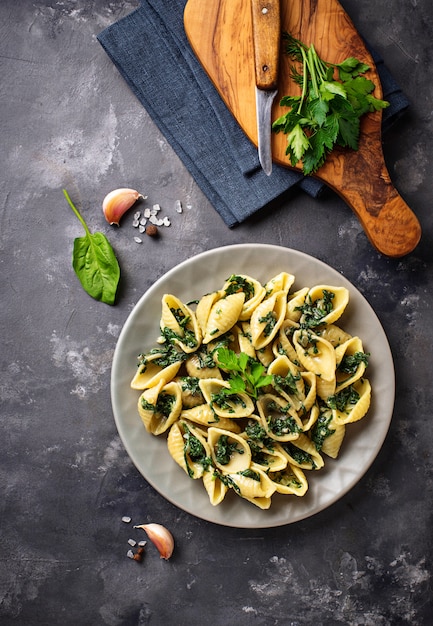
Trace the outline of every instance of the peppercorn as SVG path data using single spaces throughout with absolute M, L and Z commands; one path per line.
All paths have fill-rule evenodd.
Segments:
M 158 230 L 157 226 L 153 224 L 151 224 L 146 227 L 146 234 L 152 237 L 153 237 L 157 236 L 159 231 Z

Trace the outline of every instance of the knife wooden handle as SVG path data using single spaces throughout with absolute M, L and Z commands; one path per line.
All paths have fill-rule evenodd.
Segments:
M 281 28 L 280 13 L 280 0 L 251 0 L 253 33 L 256 85 L 259 89 L 266 90 L 273 90 L 277 88 L 278 70 L 279 55 Z

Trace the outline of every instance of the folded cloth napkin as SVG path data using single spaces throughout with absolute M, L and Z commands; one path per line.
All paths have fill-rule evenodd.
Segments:
M 325 187 L 321 182 L 284 167 L 274 165 L 271 176 L 267 176 L 260 167 L 256 148 L 246 136 L 214 87 L 191 48 L 184 31 L 183 14 L 187 0 L 142 0 L 140 7 L 99 34 L 99 41 L 132 90 L 226 224 L 230 227 L 240 223 L 290 190 L 298 187 L 317 198 Z M 408 101 L 380 58 L 372 50 L 383 87 L 384 97 L 391 103 L 382 116 L 384 131 L 408 107 Z

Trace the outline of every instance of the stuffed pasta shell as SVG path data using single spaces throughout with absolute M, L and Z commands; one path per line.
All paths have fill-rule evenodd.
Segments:
M 179 385 L 173 381 L 165 385 L 161 382 L 157 387 L 153 387 L 144 391 L 141 395 L 138 402 L 138 412 L 147 431 L 155 435 L 159 435 L 167 431 L 180 415 L 182 409 L 181 392 Z
M 268 475 L 270 479 L 275 485 L 275 492 L 286 495 L 295 495 L 299 497 L 304 496 L 308 489 L 308 482 L 305 474 L 300 467 L 288 463 L 284 469 L 275 472 L 271 471 Z
M 136 372 L 130 384 L 131 388 L 140 390 L 156 386 L 161 382 L 168 382 L 176 376 L 182 364 L 182 356 L 176 352 L 172 352 L 171 356 L 167 356 L 167 352 L 157 350 L 149 354 L 141 355 Z
M 262 425 L 268 435 L 276 441 L 280 442 L 284 442 L 297 439 L 302 429 L 302 423 L 296 411 L 282 398 L 274 394 L 268 393 L 260 397 L 257 402 L 258 409 Z
M 266 297 L 268 297 L 272 294 L 280 291 L 288 294 L 292 285 L 294 284 L 295 276 L 286 272 L 281 272 L 267 281 L 264 287 L 266 293 Z
M 239 496 L 251 502 L 260 508 L 265 509 L 269 508 L 271 501 L 271 495 L 276 491 L 276 486 L 262 468 L 252 463 L 249 468 L 235 473 L 230 473 L 226 475 L 230 485 Z
M 211 456 L 205 433 L 201 431 L 197 426 L 185 420 L 178 420 L 172 424 L 167 438 L 167 442 L 169 453 L 179 466 L 187 473 L 190 478 L 196 479 L 201 478 L 208 469 L 211 464 Z
M 206 321 L 201 321 L 204 326 L 203 337 L 203 343 L 206 344 L 225 334 L 235 325 L 239 318 L 245 299 L 245 292 L 239 292 L 215 300 L 210 309 Z
M 287 456 L 288 461 L 292 466 L 296 466 L 304 470 L 319 470 L 325 465 L 322 457 L 309 437 L 305 434 L 300 434 L 298 438 L 294 441 L 286 442 L 280 445 Z
M 194 352 L 199 347 L 202 337 L 201 331 L 194 312 L 178 298 L 171 294 L 165 294 L 162 299 L 162 310 L 160 326 L 163 337 L 168 341 L 177 345 L 186 353 Z
M 199 381 L 199 386 L 206 401 L 217 416 L 227 418 L 240 418 L 247 417 L 253 413 L 254 409 L 254 405 L 250 397 L 245 393 L 227 393 L 230 389 L 230 385 L 225 381 L 217 379 L 206 379 Z
M 227 296 L 236 293 L 244 293 L 245 297 L 243 305 L 238 318 L 239 321 L 244 321 L 250 319 L 252 313 L 265 296 L 266 295 L 266 291 L 259 281 L 246 275 L 242 275 L 232 274 L 224 285 L 222 289 Z
M 244 471 L 248 469 L 251 463 L 251 451 L 245 439 L 235 433 L 211 426 L 208 430 L 208 442 L 214 466 L 220 470 L 224 474 L 231 474 Z
M 335 349 L 337 365 L 336 376 L 336 390 L 339 392 L 346 387 L 352 384 L 364 376 L 365 370 L 368 364 L 368 359 L 369 355 L 364 352 L 362 342 L 359 337 L 353 337 Z
M 284 291 L 279 291 L 262 301 L 253 312 L 251 317 L 250 324 L 252 343 L 256 350 L 260 350 L 271 343 L 277 334 L 280 327 L 285 319 L 286 307 L 286 295 Z

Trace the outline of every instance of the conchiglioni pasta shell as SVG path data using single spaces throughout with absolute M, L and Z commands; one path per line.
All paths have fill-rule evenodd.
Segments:
M 211 426 L 208 430 L 208 442 L 213 462 L 215 466 L 224 474 L 236 473 L 248 469 L 251 463 L 251 451 L 245 439 L 235 433 Z M 217 449 L 218 443 L 221 437 L 227 437 L 228 442 L 237 446 L 233 451 L 227 464 L 220 463 L 217 457 Z
M 193 408 L 193 407 L 204 403 L 204 398 L 202 394 L 200 389 L 196 390 L 191 390 L 190 385 L 188 385 L 188 380 L 192 378 L 198 380 L 194 377 L 182 377 L 176 377 L 173 381 L 180 385 L 181 393 L 182 405 L 183 409 Z
M 239 315 L 239 321 L 244 321 L 249 319 L 254 310 L 263 299 L 266 294 L 265 288 L 261 284 L 259 281 L 247 275 L 240 274 L 239 276 L 249 283 L 253 290 L 253 295 L 249 297 L 245 296 L 245 300 Z M 232 283 L 229 278 L 224 285 L 222 289 L 224 291 L 229 288 Z
M 329 381 L 324 379 L 319 376 L 316 376 L 316 390 L 317 396 L 326 402 L 329 397 L 334 395 L 336 390 L 336 377 Z
M 183 410 L 180 415 L 180 419 L 188 420 L 197 424 L 207 429 L 212 426 L 217 426 L 225 430 L 237 433 L 241 431 L 240 425 L 234 420 L 217 416 L 212 410 L 210 406 L 206 403 L 204 403 L 195 407 Z
M 336 348 L 351 339 L 351 335 L 334 324 L 326 324 L 317 334 L 328 341 Z
M 144 408 L 143 401 L 147 404 L 147 403 L 156 407 L 157 400 L 160 392 L 165 383 L 164 381 L 160 381 L 156 386 L 146 389 L 140 396 L 137 404 L 138 412 L 143 423 L 147 431 L 150 432 L 150 423 L 154 415 L 155 410 L 148 408 Z
M 345 411 L 333 410 L 333 419 L 336 424 L 346 424 L 358 421 L 365 416 L 369 408 L 371 400 L 371 387 L 370 382 L 366 379 L 360 379 L 353 384 L 353 388 L 357 391 L 360 397 L 356 404 L 352 405 L 346 405 Z
M 209 378 L 218 378 L 222 379 L 221 372 L 217 366 L 211 367 L 203 366 L 203 362 L 200 358 L 200 356 L 197 352 L 192 354 L 186 359 L 185 363 L 185 367 L 189 376 L 202 379 Z
M 336 361 L 335 351 L 333 347 L 329 342 L 317 335 L 301 329 L 294 331 L 293 338 L 293 343 L 296 350 L 297 356 L 302 366 L 307 370 L 312 372 L 326 381 L 331 381 L 335 379 Z
M 202 478 L 204 486 L 208 494 L 210 502 L 213 506 L 216 506 L 222 502 L 228 490 L 228 486 L 222 482 L 218 476 L 214 474 L 214 472 L 211 468 L 203 474 Z
M 224 296 L 224 292 L 221 290 L 219 291 L 215 291 L 202 296 L 197 304 L 195 311 L 197 321 L 201 330 L 203 337 L 205 334 L 208 320 L 210 312 L 214 303 L 220 299 Z
M 324 464 L 323 458 L 317 450 L 315 445 L 308 436 L 304 434 L 300 434 L 300 436 L 294 441 L 287 444 L 282 444 L 282 448 L 288 457 L 288 461 L 291 465 L 299 467 L 304 470 L 318 470 L 322 468 Z M 310 457 L 308 460 L 299 460 L 296 454 L 297 450 L 300 451 L 300 454 L 305 453 Z
M 316 401 L 317 395 L 317 376 L 310 372 L 301 372 L 301 376 L 303 380 L 304 384 L 304 395 L 306 391 L 307 392 L 303 399 L 302 404 L 302 413 L 310 411 L 314 405 Z
M 308 482 L 304 473 L 300 467 L 288 463 L 285 469 L 278 472 L 270 472 L 269 477 L 274 483 L 277 494 L 278 493 L 287 495 L 292 494 L 301 497 L 308 491 Z
M 303 431 L 308 432 L 313 426 L 316 422 L 319 416 L 320 412 L 319 408 L 317 404 L 313 404 L 306 414 L 302 414 Z
M 256 359 L 258 360 L 267 368 L 274 359 L 274 353 L 272 348 L 272 344 L 270 343 L 263 348 L 256 350 Z
M 278 388 L 277 393 L 290 403 L 296 411 L 301 410 L 305 396 L 304 392 L 305 388 L 304 380 L 298 367 L 285 355 L 279 355 L 268 367 L 267 373 L 270 375 L 286 378 L 290 375 L 292 375 L 296 390 L 295 393 L 291 393 L 287 390 Z
M 282 354 L 286 355 L 294 364 L 299 364 L 296 351 L 290 338 L 295 330 L 299 328 L 299 324 L 289 319 L 285 319 L 280 328 L 277 336 L 273 344 L 273 350 L 276 357 Z
M 206 344 L 229 331 L 235 324 L 238 320 L 245 299 L 245 295 L 242 291 L 225 297 L 218 300 L 212 305 L 207 321 L 203 339 L 203 343 Z
M 180 414 L 182 409 L 181 392 L 179 385 L 173 381 L 163 386 L 149 389 L 144 391 L 139 400 L 139 412 L 147 431 L 157 436 L 168 430 L 172 424 L 176 421 Z M 157 410 L 158 404 L 162 395 L 169 396 L 173 396 L 174 399 L 168 416 Z M 155 410 L 151 411 L 147 410 L 142 406 L 141 402 L 143 398 L 155 406 Z M 155 400 L 155 392 L 158 392 Z
M 257 498 L 270 498 L 275 491 L 275 485 L 269 478 L 262 468 L 253 463 L 249 468 L 259 476 L 259 480 L 239 473 L 230 473 L 229 477 L 233 483 L 237 486 L 238 490 L 235 491 L 242 497 L 249 500 Z
M 255 465 L 259 466 L 265 471 L 279 471 L 285 468 L 287 464 L 287 459 L 284 454 L 282 450 L 279 448 L 277 443 L 272 445 L 272 448 L 262 447 L 261 454 L 264 460 L 260 461 L 254 459 L 254 452 L 253 454 L 253 458 Z
M 197 479 L 202 477 L 205 470 L 202 464 L 193 460 L 187 452 L 187 439 L 185 435 L 189 434 L 195 437 L 203 447 L 208 458 L 210 458 L 210 450 L 206 440 L 200 430 L 184 420 L 177 420 L 171 427 L 167 439 L 167 444 L 169 452 L 172 457 L 185 472 L 193 479 Z
M 363 345 L 361 339 L 358 337 L 353 337 L 343 344 L 335 349 L 337 365 L 336 378 L 336 388 L 338 392 L 363 377 L 366 369 L 366 364 L 361 361 L 358 365 L 356 371 L 352 374 L 339 371 L 338 368 L 343 358 L 347 355 L 353 356 L 356 352 L 363 352 Z
M 232 350 L 238 354 L 242 352 L 246 354 L 251 358 L 256 359 L 256 352 L 251 342 L 250 336 L 244 332 L 243 328 L 245 325 L 249 331 L 249 326 L 245 321 L 242 325 L 243 326 L 235 325 L 232 330 L 234 335 L 235 341 L 233 346 L 230 346 Z
M 302 429 L 302 423 L 295 410 L 291 407 L 287 408 L 289 404 L 282 397 L 268 393 L 261 395 L 257 402 L 257 406 L 263 427 L 270 437 L 275 440 L 281 442 L 291 441 L 298 438 L 299 434 Z M 276 432 L 276 424 L 278 424 L 278 432 Z
M 306 300 L 312 302 L 313 304 L 322 299 L 324 295 L 324 291 L 330 292 L 334 294 L 334 297 L 332 301 L 332 311 L 325 316 L 321 320 L 323 324 L 331 324 L 338 320 L 344 312 L 349 300 L 349 292 L 347 288 L 343 287 L 338 287 L 323 285 L 316 285 L 310 289 Z
M 299 322 L 302 312 L 299 308 L 303 306 L 305 302 L 306 297 L 310 288 L 305 287 L 288 296 L 286 311 L 286 318 L 294 322 Z
M 177 345 L 186 353 L 190 353 L 195 351 L 201 343 L 202 335 L 196 316 L 192 309 L 185 304 L 178 298 L 171 294 L 164 294 L 162 301 L 162 310 L 160 324 L 161 331 L 167 328 L 174 332 L 180 338 L 172 340 Z M 193 333 L 195 338 L 191 345 L 185 341 L 185 331 L 184 327 L 180 325 L 172 309 L 180 311 L 183 317 L 188 319 L 186 325 L 186 329 Z
M 263 442 L 251 437 L 251 434 L 245 431 L 239 433 L 248 443 L 251 449 L 253 463 L 261 468 L 265 471 L 278 471 L 285 468 L 287 462 L 287 458 L 283 451 L 276 442 L 272 441 L 271 447 L 267 447 Z M 259 427 L 263 429 L 260 416 L 253 415 L 248 418 L 248 424 L 256 422 Z
M 335 431 L 327 437 L 324 441 L 321 449 L 321 453 L 325 454 L 331 458 L 336 459 L 339 453 L 342 443 L 344 439 L 346 428 L 345 424 L 339 424 L 334 422 L 336 421 L 331 421 L 328 426 L 328 428 Z
M 262 301 L 254 311 L 251 317 L 250 323 L 252 343 L 256 351 L 260 350 L 271 343 L 277 334 L 284 320 L 286 311 L 286 294 L 280 291 L 273 294 L 268 298 Z M 273 316 L 273 321 L 272 328 L 267 331 L 269 316 Z
M 288 293 L 295 280 L 295 276 L 286 272 L 281 272 L 272 278 L 266 283 L 264 288 L 266 293 L 266 297 L 268 297 L 272 294 L 281 291 L 288 295 Z
M 130 385 L 134 389 L 141 390 L 157 386 L 162 382 L 165 384 L 174 378 L 177 374 L 183 361 L 178 361 L 163 368 L 150 360 L 144 365 L 139 365 Z
M 250 416 L 254 410 L 254 404 L 249 396 L 244 393 L 231 394 L 225 396 L 225 406 L 221 406 L 215 401 L 214 396 L 221 393 L 224 389 L 229 389 L 230 385 L 225 381 L 218 379 L 201 379 L 199 385 L 206 402 L 210 405 L 215 414 L 221 417 L 235 419 Z

